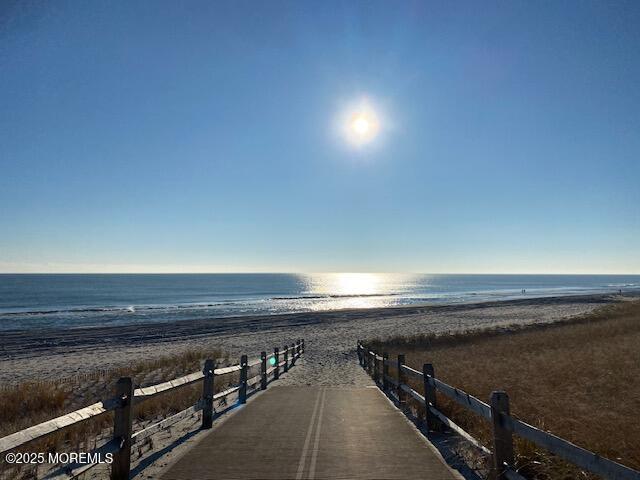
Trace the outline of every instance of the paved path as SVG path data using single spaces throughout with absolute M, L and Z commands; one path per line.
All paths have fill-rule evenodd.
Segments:
M 348 479 L 449 480 L 457 478 L 427 442 L 376 387 L 315 387 L 273 386 L 223 421 L 172 465 L 162 478 L 166 480 L 251 479 Z

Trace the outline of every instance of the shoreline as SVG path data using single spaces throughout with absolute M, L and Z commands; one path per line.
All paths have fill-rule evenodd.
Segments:
M 462 310 L 507 305 L 523 305 L 575 303 L 583 301 L 609 303 L 619 298 L 634 298 L 640 295 L 628 294 L 622 297 L 611 293 L 596 293 L 592 294 L 559 295 L 512 299 L 442 303 L 426 303 L 367 308 L 347 308 L 341 309 L 264 314 L 217 316 L 206 318 L 183 319 L 170 321 L 162 321 L 140 322 L 125 324 L 60 327 L 45 327 L 25 329 L 9 329 L 1 331 L 5 339 L 37 337 L 48 334 L 64 336 L 71 334 L 89 334 L 95 332 L 108 333 L 125 329 L 127 331 L 140 329 L 144 331 L 159 328 L 163 330 L 177 327 L 183 332 L 199 326 L 207 327 L 213 330 L 219 327 L 221 332 L 230 328 L 217 324 L 227 322 L 235 324 L 244 323 L 251 325 L 257 321 L 261 321 L 268 325 L 272 319 L 274 324 L 285 323 L 290 319 L 296 321 L 300 317 L 310 317 L 308 322 L 315 323 L 325 320 L 333 321 L 337 317 L 346 317 L 350 319 L 358 317 L 380 316 L 391 317 L 406 314 L 414 314 L 440 310 L 447 311 Z M 0 347 L 0 355 L 5 354 Z M 8 343 L 4 342 L 3 347 Z
M 215 346 L 234 356 L 243 353 L 255 355 L 301 338 L 305 339 L 309 352 L 306 363 L 313 374 L 306 373 L 306 383 L 328 384 L 336 381 L 347 384 L 360 384 L 361 376 L 354 373 L 358 362 L 344 361 L 354 355 L 357 339 L 421 333 L 443 333 L 512 324 L 549 323 L 587 313 L 597 307 L 637 296 L 620 296 L 608 294 L 592 294 L 435 305 L 411 305 L 377 308 L 230 317 L 110 326 L 5 331 L 0 349 L 0 381 L 12 384 L 31 379 L 52 379 L 84 373 L 101 368 L 113 368 L 131 361 L 180 352 L 192 347 Z

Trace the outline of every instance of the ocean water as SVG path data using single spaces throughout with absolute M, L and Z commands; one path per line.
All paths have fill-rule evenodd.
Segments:
M 60 275 L 52 274 L 0 274 L 0 330 L 27 329 L 56 326 L 73 327 L 170 321 L 203 318 L 329 310 L 349 308 L 370 308 L 416 304 L 437 304 L 612 292 L 640 293 L 640 275 L 456 275 L 364 274 L 337 273 L 333 274 L 107 274 Z

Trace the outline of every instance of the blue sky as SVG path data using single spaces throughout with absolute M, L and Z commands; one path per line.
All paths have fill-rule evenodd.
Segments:
M 166 271 L 350 271 L 592 273 L 640 273 L 640 3 L 636 2 L 224 2 L 8 2 L 0 4 L 0 272 Z M 336 117 L 361 97 L 367 97 L 380 115 L 381 133 L 372 144 L 356 150 L 335 133 Z

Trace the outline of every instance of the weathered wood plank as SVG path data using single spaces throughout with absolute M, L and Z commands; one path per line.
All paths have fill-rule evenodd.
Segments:
M 416 400 L 424 404 L 425 402 L 425 398 L 416 391 L 414 390 L 409 386 L 405 384 L 401 384 L 400 388 L 407 393 Z
M 136 403 L 140 402 L 147 398 L 157 395 L 171 389 L 191 384 L 201 380 L 204 378 L 204 372 L 199 371 L 159 384 L 137 389 L 134 391 L 134 395 Z
M 258 359 L 253 360 L 248 363 L 248 366 L 249 368 L 257 366 L 261 364 L 261 358 L 256 358 Z
M 487 420 L 491 420 L 491 409 L 489 405 L 463 391 L 457 389 L 435 378 L 430 378 L 428 382 L 446 396 L 460 404 L 466 407 Z
M 238 365 L 234 365 L 222 368 L 216 369 L 215 371 L 215 375 L 218 375 L 217 376 L 235 372 L 240 370 L 242 366 Z
M 247 385 L 254 387 L 255 386 L 261 382 L 262 376 L 263 375 L 259 374 L 257 375 L 252 377 L 247 380 Z
M 227 396 L 233 393 L 238 391 L 240 388 L 239 386 L 235 386 L 223 391 L 218 393 L 214 395 L 213 399 L 216 400 Z
M 420 372 L 406 365 L 403 365 L 402 368 L 405 373 L 407 373 L 412 376 L 419 379 L 422 379 L 422 372 Z
M 452 430 L 464 438 L 474 446 L 480 450 L 485 454 L 490 455 L 491 451 L 480 443 L 473 437 L 463 429 L 450 419 L 443 414 L 438 410 L 430 406 L 429 407 L 431 414 L 438 418 L 439 421 Z
M 4 453 L 27 443 L 43 437 L 49 434 L 72 425 L 115 409 L 122 402 L 118 397 L 102 401 L 67 414 L 25 429 L 7 436 L 0 438 L 0 453 Z

